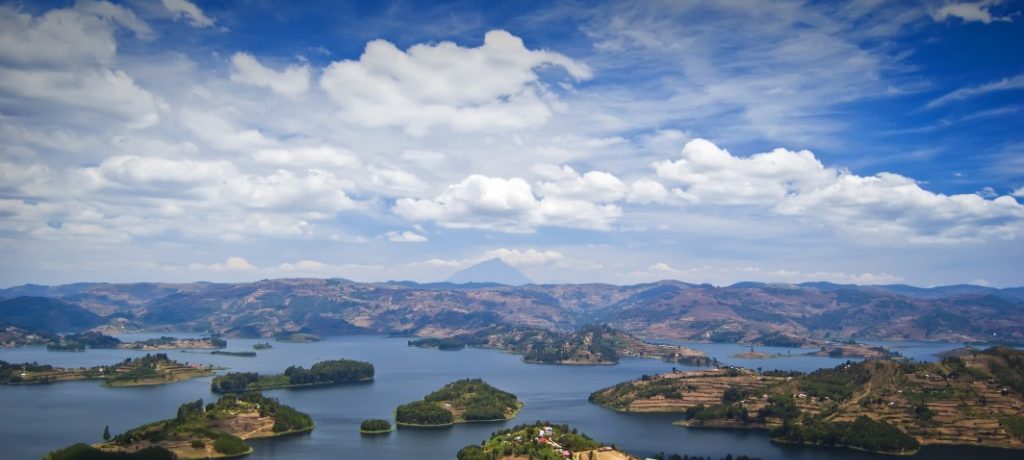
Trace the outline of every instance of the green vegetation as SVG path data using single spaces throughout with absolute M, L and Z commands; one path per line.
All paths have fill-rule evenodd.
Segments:
M 845 365 L 841 365 L 831 369 L 821 369 L 807 374 L 799 380 L 798 386 L 806 395 L 821 398 L 828 398 L 839 401 L 849 399 L 854 391 L 870 379 L 870 373 L 865 364 L 861 363 L 857 364 L 848 361 Z
M 87 348 L 102 349 L 108 349 L 117 348 L 123 343 L 119 339 L 97 332 L 89 331 L 87 332 L 61 335 L 57 340 L 52 341 L 47 344 L 47 349 L 55 351 L 81 351 Z
M 389 421 L 381 419 L 368 419 L 362 421 L 360 427 L 360 432 L 366 434 L 377 434 L 390 432 L 394 429 Z
M 318 336 L 313 334 L 305 333 L 293 333 L 289 334 L 285 334 L 277 337 L 276 340 L 280 342 L 301 343 L 306 343 L 317 342 L 323 340 Z
M 396 410 L 396 422 L 401 425 L 434 426 L 449 425 L 453 423 L 495 421 L 508 420 L 515 416 L 521 406 L 515 395 L 498 389 L 479 379 L 465 379 L 450 383 L 438 390 L 429 394 L 422 400 L 399 406 Z
M 794 443 L 816 444 L 827 446 L 840 446 L 857 448 L 873 452 L 896 454 L 910 454 L 916 452 L 920 446 L 917 440 L 896 427 L 884 421 L 876 421 L 864 416 L 857 417 L 854 422 L 827 422 L 816 417 L 804 416 L 800 423 L 794 423 L 789 419 L 779 428 L 772 430 L 771 434 L 772 440 Z
M 1015 416 L 1009 416 L 1001 418 L 1000 421 L 1001 426 L 1008 432 L 1015 437 L 1024 441 L 1024 415 L 1017 415 Z
M 503 457 L 529 458 L 539 460 L 549 460 L 564 459 L 560 451 L 579 452 L 590 451 L 602 448 L 603 444 L 565 425 L 556 425 L 545 422 L 535 422 L 534 424 L 522 425 L 497 431 L 487 440 L 478 445 L 466 446 L 457 453 L 457 460 L 490 460 Z
M 58 342 L 51 342 L 46 345 L 47 350 L 52 351 L 83 351 L 86 349 L 86 345 L 76 342 L 60 341 Z
M 226 456 L 233 456 L 248 453 L 252 449 L 238 436 L 253 428 L 233 423 L 240 414 L 255 413 L 260 417 L 272 417 L 274 422 L 270 433 L 258 434 L 262 436 L 307 431 L 313 429 L 313 421 L 309 416 L 279 402 L 275 399 L 265 397 L 258 393 L 247 393 L 241 396 L 225 395 L 215 402 L 204 406 L 202 399 L 180 405 L 175 418 L 141 426 L 116 436 L 106 445 L 111 448 L 130 449 L 133 444 L 144 442 L 158 445 L 165 442 L 169 445 L 187 441 L 189 446 L 202 446 L 211 445 L 215 451 Z
M 253 349 L 258 350 L 271 349 L 272 345 L 268 342 L 260 342 L 262 343 L 257 343 L 253 345 L 252 346 Z
M 327 385 L 368 381 L 373 379 L 374 373 L 374 368 L 372 364 L 359 361 L 341 359 L 325 361 L 314 364 L 309 370 L 299 366 L 290 366 L 283 374 L 265 375 L 250 372 L 242 373 L 230 373 L 215 377 L 211 384 L 211 390 L 216 393 L 232 393 L 263 390 L 277 388 L 322 385 Z
M 150 447 L 134 452 L 106 452 L 84 443 L 80 443 L 48 453 L 42 458 L 45 460 L 175 460 L 174 454 L 168 450 L 160 447 Z
M 440 403 L 427 401 L 417 401 L 401 405 L 396 408 L 396 422 L 400 425 L 427 426 L 442 426 L 454 424 L 454 417 L 451 411 L 445 409 Z

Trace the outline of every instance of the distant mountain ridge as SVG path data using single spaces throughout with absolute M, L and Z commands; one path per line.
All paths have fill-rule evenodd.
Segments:
M 230 336 L 268 337 L 291 332 L 308 332 L 322 335 L 368 333 L 447 337 L 474 332 L 496 325 L 518 325 L 570 332 L 588 324 L 606 324 L 623 331 L 645 337 L 756 343 L 800 343 L 800 338 L 914 339 L 919 340 L 1024 342 L 1024 305 L 1019 288 L 1002 289 L 964 286 L 928 288 L 844 285 L 829 283 L 772 284 L 748 282 L 724 287 L 675 281 L 664 281 L 623 286 L 607 284 L 559 284 L 511 286 L 492 283 L 459 284 L 407 282 L 362 283 L 341 279 L 278 279 L 244 283 L 100 283 L 74 288 L 32 286 L 33 291 L 49 296 L 21 296 L 1 302 L 0 319 L 29 329 L 54 330 L 114 325 L 119 329 L 186 330 Z M 0 290 L 0 298 L 25 292 L 24 286 Z
M 459 284 L 470 283 L 495 283 L 512 286 L 517 286 L 529 284 L 533 284 L 533 281 L 528 278 L 515 268 L 498 258 L 494 258 L 476 264 L 456 272 L 449 277 L 447 281 L 453 283 Z

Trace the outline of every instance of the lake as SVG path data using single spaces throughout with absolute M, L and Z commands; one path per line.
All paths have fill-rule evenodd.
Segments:
M 255 358 L 211 355 L 203 352 L 168 351 L 173 360 L 220 365 L 235 371 L 278 373 L 291 365 L 309 366 L 320 360 L 344 358 L 373 362 L 377 371 L 375 382 L 334 387 L 268 391 L 264 393 L 313 416 L 317 426 L 311 434 L 282 439 L 250 441 L 256 450 L 250 459 L 453 459 L 461 446 L 479 443 L 499 428 L 540 420 L 569 424 L 599 440 L 642 457 L 662 451 L 693 455 L 745 454 L 770 459 L 880 459 L 889 457 L 848 450 L 771 444 L 765 431 L 690 429 L 670 425 L 680 416 L 668 414 L 622 414 L 587 403 L 587 396 L 594 390 L 648 374 L 667 372 L 674 366 L 654 359 L 624 359 L 616 366 L 564 366 L 524 364 L 518 356 L 491 350 L 472 349 L 445 351 L 407 347 L 407 339 L 370 336 L 346 336 L 309 344 L 273 343 L 274 349 L 258 351 Z M 77 442 L 97 443 L 106 424 L 114 434 L 148 422 L 173 417 L 179 404 L 201 398 L 208 403 L 218 397 L 209 391 L 211 376 L 170 385 L 128 388 L 105 388 L 95 381 L 29 386 L 0 386 L 0 441 L 5 459 L 37 459 L 48 451 Z M 389 435 L 367 437 L 358 434 L 358 423 L 367 418 L 391 418 L 396 405 L 418 399 L 452 380 L 478 377 L 517 395 L 526 405 L 514 421 L 502 423 L 468 424 L 438 429 L 399 429 Z M 61 366 L 90 366 L 111 363 L 145 353 L 127 350 L 91 350 L 84 352 L 48 352 L 43 346 L 0 350 L 0 360 L 17 363 L 35 361 Z M 838 364 L 846 359 L 796 356 L 766 360 L 737 360 L 729 356 L 750 348 L 732 344 L 680 343 L 704 350 L 724 363 L 756 368 L 806 370 Z M 1020 459 L 1020 452 L 962 447 L 928 447 L 916 459 Z M 935 354 L 959 344 L 900 343 L 918 359 L 933 359 Z M 228 351 L 249 351 L 256 339 L 229 339 Z M 797 354 L 795 349 L 756 347 L 761 351 Z M 158 335 L 142 334 L 120 337 L 129 341 Z

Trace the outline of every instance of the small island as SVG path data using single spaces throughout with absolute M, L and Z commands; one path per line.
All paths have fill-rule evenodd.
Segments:
M 599 442 L 582 433 L 565 425 L 561 425 L 537 422 L 529 425 L 520 425 L 512 428 L 497 431 L 487 440 L 478 445 L 470 445 L 463 448 L 457 453 L 456 460 L 511 460 L 528 458 L 542 460 L 556 460 L 568 458 L 574 460 L 636 460 L 636 458 Z
M 429 394 L 421 400 L 398 406 L 395 413 L 397 425 L 415 427 L 434 427 L 447 426 L 458 423 L 506 421 L 514 418 L 522 407 L 522 403 L 518 401 L 516 395 L 500 390 L 488 384 L 481 379 L 464 379 L 446 385 L 440 389 Z
M 232 356 L 236 357 L 253 357 L 257 356 L 256 352 L 252 351 L 230 351 L 216 350 L 209 353 L 212 355 Z
M 211 390 L 215 393 L 238 393 L 281 388 L 289 388 L 315 386 L 321 386 L 372 381 L 374 376 L 374 366 L 370 363 L 343 359 L 318 362 L 309 369 L 299 366 L 291 366 L 286 369 L 283 374 L 263 375 L 252 372 L 235 372 L 215 377 L 211 384 Z
M 255 350 L 260 350 L 271 349 L 272 345 L 268 342 L 262 342 L 254 344 L 253 343 L 252 348 Z
M 322 340 L 322 338 L 316 335 L 308 333 L 303 333 L 300 332 L 296 333 L 291 333 L 282 335 L 277 337 L 276 340 L 280 342 L 295 343 L 309 343 L 318 342 Z
M 362 421 L 360 425 L 360 434 L 371 435 L 390 433 L 394 429 L 389 421 L 381 419 L 368 419 Z
M 239 396 L 231 395 L 223 396 L 216 402 L 204 406 L 202 399 L 180 405 L 175 418 L 147 424 L 122 433 L 105 442 L 91 446 L 83 444 L 78 444 L 47 454 L 43 460 L 80 460 L 100 458 L 176 459 L 206 459 L 236 457 L 253 453 L 253 448 L 244 441 L 250 439 L 276 437 L 313 431 L 314 423 L 310 416 L 257 393 L 247 393 Z M 116 455 L 128 453 L 133 456 Z
M 768 429 L 774 442 L 844 447 L 894 455 L 912 455 L 923 445 L 971 445 L 1024 450 L 1024 351 L 995 347 L 983 351 L 969 350 L 936 363 L 915 362 L 894 357 L 876 358 L 807 373 L 774 371 L 760 372 L 739 368 L 729 368 L 648 376 L 594 392 L 590 397 L 591 402 L 622 412 L 674 412 L 685 416 L 675 424 L 691 428 Z
M 183 364 L 169 359 L 166 354 L 158 353 L 135 358 L 129 358 L 121 362 L 107 366 L 98 366 L 87 368 L 63 368 L 35 363 L 12 364 L 0 360 L 0 384 L 20 385 L 25 384 L 44 384 L 68 381 L 85 380 L 102 380 L 105 385 L 115 387 L 156 385 L 172 383 L 212 375 L 217 368 L 212 366 Z

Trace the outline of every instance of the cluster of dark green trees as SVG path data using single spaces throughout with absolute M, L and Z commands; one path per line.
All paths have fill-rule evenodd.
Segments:
M 549 339 L 536 341 L 529 345 L 524 357 L 527 362 L 544 363 L 557 363 L 572 359 L 584 350 L 601 362 L 619 362 L 619 345 L 613 328 L 606 326 L 590 325 L 570 334 L 553 334 Z
M 47 344 L 47 350 L 64 351 L 80 351 L 88 348 L 101 349 L 109 349 L 116 348 L 122 343 L 120 339 L 97 332 L 93 331 L 86 331 L 88 332 L 65 334 L 58 339 Z
M 771 431 L 772 439 L 795 443 L 817 444 L 827 446 L 841 446 L 858 448 L 874 452 L 904 454 L 916 452 L 920 446 L 917 440 L 896 427 L 884 421 L 876 421 L 862 415 L 853 422 L 828 422 L 816 417 L 804 416 L 799 424 L 786 419 L 782 426 Z
M 401 424 L 420 425 L 446 425 L 456 422 L 451 412 L 441 404 L 449 404 L 453 407 L 460 410 L 464 421 L 487 421 L 508 419 L 509 414 L 518 410 L 519 404 L 516 395 L 496 388 L 479 379 L 463 379 L 446 385 L 440 389 L 429 394 L 422 400 L 399 406 L 396 410 L 396 421 Z
M 315 364 L 309 369 L 299 366 L 289 366 L 283 374 L 269 375 L 265 376 L 250 372 L 240 373 L 230 373 L 214 378 L 211 385 L 211 390 L 216 393 L 226 393 L 252 391 L 300 385 L 324 385 L 368 381 L 374 377 L 374 368 L 372 364 L 365 362 L 341 359 L 320 362 Z
M 532 424 L 521 425 L 508 429 L 500 430 L 492 434 L 491 438 L 478 445 L 466 446 L 457 453 L 457 460 L 493 460 L 503 457 L 529 458 L 539 460 L 554 460 L 563 458 L 561 453 L 548 444 L 537 443 L 533 440 L 542 434 L 542 428 L 549 427 L 553 429 L 550 439 L 570 451 L 577 452 L 598 449 L 602 444 L 566 425 L 539 421 Z
M 827 369 L 820 369 L 805 375 L 800 379 L 798 385 L 801 391 L 810 396 L 820 398 L 829 398 L 833 400 L 847 400 L 853 393 L 870 379 L 871 374 L 866 366 L 878 364 L 874 362 L 868 362 L 854 363 L 848 360 L 846 364 Z
M 396 421 L 400 424 L 440 426 L 454 424 L 454 418 L 451 412 L 442 407 L 440 403 L 428 401 L 417 401 L 401 405 L 396 408 Z
M 368 419 L 362 421 L 360 425 L 360 431 L 368 433 L 383 432 L 387 432 L 392 430 L 391 422 L 381 419 Z
M 83 443 L 79 443 L 66 448 L 54 451 L 49 453 L 42 458 L 45 460 L 174 460 L 175 457 L 173 453 L 161 447 L 150 447 L 134 452 L 129 453 L 125 452 L 106 452 L 91 446 Z

